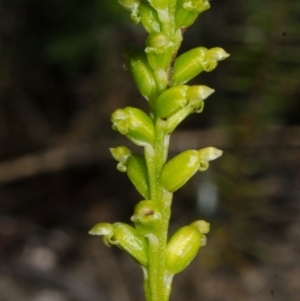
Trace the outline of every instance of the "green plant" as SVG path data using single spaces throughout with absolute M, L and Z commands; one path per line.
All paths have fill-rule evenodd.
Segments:
M 145 50 L 130 45 L 125 51 L 126 59 L 125 67 L 131 72 L 137 88 L 150 105 L 148 114 L 137 108 L 129 107 L 118 109 L 112 114 L 113 129 L 118 131 L 136 144 L 144 148 L 144 155 L 132 153 L 127 147 L 123 146 L 111 149 L 112 156 L 118 161 L 117 169 L 122 172 L 126 172 L 133 184 L 144 199 L 136 205 L 131 220 L 134 224 L 134 227 L 124 223 L 99 223 L 88 232 L 93 235 L 102 235 L 105 245 L 115 245 L 129 254 L 142 268 L 144 275 L 144 290 L 147 301 L 169 301 L 172 279 L 174 275 L 182 271 L 196 255 L 200 247 L 206 244 L 206 234 L 209 230 L 209 223 L 199 220 L 181 228 L 168 240 L 168 230 L 173 193 L 181 187 L 198 171 L 205 171 L 209 166 L 209 162 L 219 157 L 223 152 L 213 147 L 196 150 L 187 150 L 167 161 L 169 140 L 172 132 L 189 114 L 202 112 L 205 99 L 215 90 L 203 85 L 188 86 L 186 83 L 202 72 L 212 71 L 220 61 L 230 56 L 220 47 L 209 49 L 198 47 L 175 58 L 182 41 L 184 31 L 195 21 L 199 14 L 210 7 L 209 2 L 205 0 L 118 0 L 125 9 L 130 11 L 133 22 L 142 24 L 148 33 Z

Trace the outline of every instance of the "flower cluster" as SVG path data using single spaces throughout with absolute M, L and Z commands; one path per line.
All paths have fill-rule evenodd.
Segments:
M 168 160 L 168 149 L 170 136 L 179 124 L 190 114 L 203 112 L 204 102 L 215 90 L 203 85 L 190 86 L 186 84 L 202 72 L 209 72 L 216 68 L 218 63 L 229 56 L 222 48 L 216 47 L 209 49 L 202 47 L 197 47 L 182 54 L 176 58 L 185 30 L 194 23 L 199 14 L 210 8 L 208 0 L 117 0 L 125 9 L 131 12 L 131 18 L 134 23 L 141 23 L 148 35 L 146 39 L 144 48 L 130 45 L 124 52 L 126 59 L 124 66 L 131 74 L 138 90 L 148 103 L 150 109 L 147 113 L 138 108 L 130 107 L 116 110 L 111 116 L 112 128 L 125 136 L 135 144 L 144 148 L 144 154 L 136 154 L 123 145 L 111 149 L 112 156 L 118 161 L 117 169 L 127 174 L 130 180 L 144 199 L 136 205 L 131 219 L 133 226 L 123 223 L 99 223 L 88 232 L 93 235 L 102 235 L 106 246 L 115 245 L 126 252 L 142 267 L 144 274 L 144 288 L 147 301 L 169 301 L 172 277 L 186 268 L 201 247 L 206 244 L 206 235 L 209 230 L 209 224 L 201 219 L 181 228 L 168 240 L 168 229 L 173 193 L 179 189 L 198 171 L 205 171 L 209 166 L 209 162 L 221 156 L 222 151 L 210 146 L 199 150 L 187 150 Z

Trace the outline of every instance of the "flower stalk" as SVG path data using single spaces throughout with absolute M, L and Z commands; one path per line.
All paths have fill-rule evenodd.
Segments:
M 206 242 L 206 235 L 209 230 L 209 223 L 199 220 L 181 228 L 168 240 L 168 233 L 173 193 L 179 189 L 198 171 L 205 171 L 209 166 L 209 162 L 221 156 L 222 151 L 210 146 L 199 150 L 186 150 L 168 161 L 168 152 L 170 135 L 185 118 L 194 113 L 202 113 L 204 106 L 204 100 L 215 91 L 211 88 L 201 85 L 189 86 L 188 82 L 202 72 L 210 72 L 223 60 L 229 56 L 222 48 L 216 47 L 210 49 L 198 47 L 176 57 L 183 38 L 184 31 L 193 24 L 199 14 L 210 8 L 210 3 L 206 0 L 117 0 L 130 13 L 132 21 L 141 24 L 148 34 L 144 49 L 131 45 L 125 52 L 126 59 L 125 66 L 130 72 L 138 90 L 149 104 L 149 114 L 137 108 L 128 107 L 114 111 L 111 118 L 113 124 L 112 128 L 124 135 L 135 144 L 143 148 L 143 154 L 136 154 L 123 145 L 111 149 L 111 153 L 118 162 L 117 169 L 122 172 L 126 172 L 130 180 L 144 199 L 136 204 L 131 220 L 134 226 L 123 223 L 99 223 L 88 232 L 93 235 L 102 235 L 105 245 L 115 245 L 127 253 L 141 266 L 144 277 L 144 288 L 146 301 L 169 301 L 173 276 L 186 268 Z

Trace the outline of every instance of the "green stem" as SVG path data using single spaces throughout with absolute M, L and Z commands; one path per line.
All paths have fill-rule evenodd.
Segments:
M 145 147 L 145 157 L 148 169 L 150 192 L 150 199 L 159 205 L 161 217 L 161 225 L 158 230 L 147 237 L 149 242 L 148 249 L 148 261 L 147 274 L 145 278 L 145 293 L 147 301 L 168 301 L 171 289 L 171 285 L 172 279 L 166 275 L 165 264 L 165 255 L 167 244 L 169 223 L 171 211 L 171 204 L 173 194 L 164 190 L 160 183 L 159 178 L 163 167 L 166 162 L 168 153 L 170 135 L 167 130 L 167 122 L 162 119 L 156 118 L 154 109 L 156 98 L 150 101 L 150 109 L 155 125 L 156 139 L 153 148 L 149 146 Z M 175 32 L 175 23 L 171 23 L 170 14 L 168 18 L 165 11 L 159 16 L 163 24 L 163 32 L 167 33 L 171 39 L 173 43 L 172 55 L 166 71 L 170 80 L 172 76 L 171 71 L 171 66 L 182 40 L 182 36 L 181 31 Z M 170 11 L 174 14 L 175 6 L 169 6 Z
M 153 148 L 149 146 L 145 148 L 145 156 L 147 164 L 149 176 L 150 194 L 150 199 L 158 203 L 159 205 L 161 217 L 161 225 L 155 233 L 153 233 L 147 237 L 149 242 L 148 253 L 148 260 L 147 277 L 144 284 L 147 301 L 168 301 L 170 292 L 170 282 L 166 281 L 165 260 L 165 255 L 169 223 L 170 217 L 172 194 L 168 192 L 165 192 L 159 181 L 160 174 L 165 162 L 166 162 L 169 143 L 169 136 L 165 134 L 166 121 L 157 118 L 156 123 L 156 140 Z
M 151 146 L 153 145 L 146 145 L 145 148 L 145 157 L 148 171 L 149 183 L 149 187 L 150 199 L 152 200 L 156 200 L 156 195 L 158 190 L 157 171 L 156 165 L 155 162 L 155 153 L 156 155 L 155 149 Z

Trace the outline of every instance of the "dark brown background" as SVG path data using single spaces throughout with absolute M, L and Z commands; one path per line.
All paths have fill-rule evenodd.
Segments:
M 115 169 L 115 164 L 107 148 L 129 143 L 116 132 L 111 131 L 109 118 L 112 110 L 129 105 L 146 108 L 146 103 L 136 91 L 129 74 L 122 69 L 123 59 L 121 52 L 127 43 L 134 42 L 143 45 L 145 34 L 142 28 L 130 23 L 128 14 L 114 0 L 25 0 L 2 0 L 0 4 L 0 271 L 0 301 L 143 301 L 142 272 L 127 255 L 114 248 L 106 249 L 99 238 L 86 235 L 88 231 L 96 222 L 128 222 L 134 206 L 140 199 L 126 177 Z M 300 301 L 300 101 L 300 2 L 296 0 L 235 1 L 231 0 L 212 0 L 212 9 L 202 14 L 196 24 L 186 32 L 181 52 L 197 46 L 222 47 L 232 55 L 214 71 L 197 77 L 192 83 L 206 84 L 217 91 L 207 99 L 204 112 L 191 117 L 182 124 L 171 139 L 171 156 L 186 148 L 199 148 L 212 145 L 224 150 L 224 156 L 212 163 L 209 171 L 197 175 L 175 195 L 171 231 L 202 217 L 212 224 L 207 244 L 187 270 L 176 276 L 171 300 L 208 301 L 267 301 L 271 300 Z

